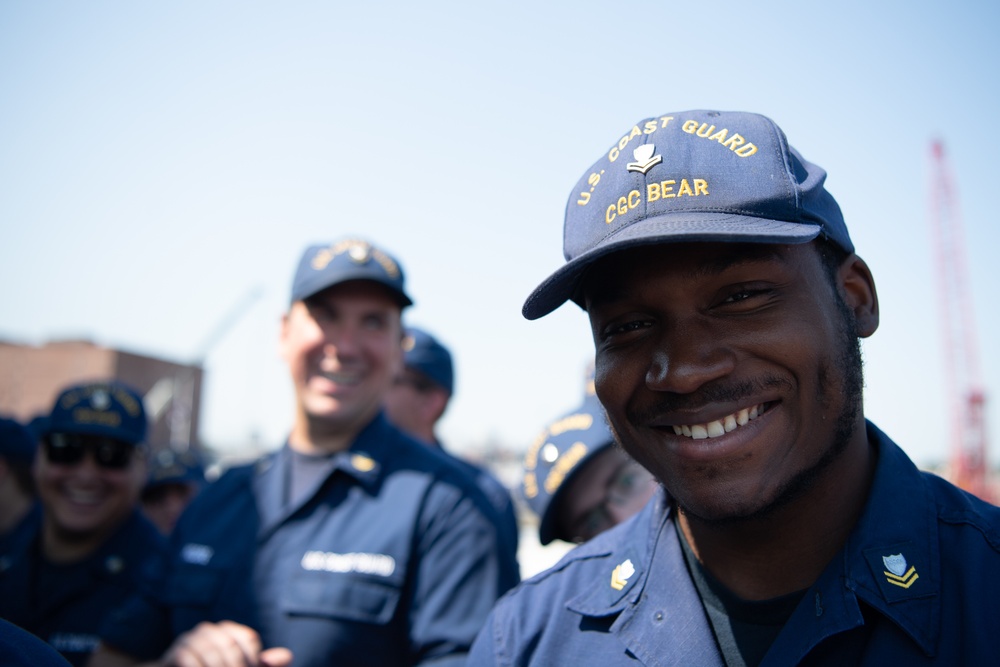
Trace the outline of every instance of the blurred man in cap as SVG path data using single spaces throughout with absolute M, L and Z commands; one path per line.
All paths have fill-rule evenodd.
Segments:
M 182 513 L 206 483 L 205 470 L 200 456 L 192 450 L 178 451 L 165 447 L 153 455 L 149 463 L 149 475 L 140 499 L 143 512 L 152 523 L 166 536 L 170 535 Z
M 539 519 L 539 541 L 544 546 L 557 539 L 573 543 L 581 543 L 624 521 L 638 512 L 655 493 L 657 485 L 653 476 L 618 447 L 606 423 L 603 409 L 593 392 L 593 380 L 588 383 L 586 399 L 578 408 L 556 419 L 539 434 L 525 456 L 521 492 L 527 504 Z
M 164 664 L 287 665 L 294 658 L 296 667 L 331 665 L 459 665 L 496 598 L 515 583 L 479 489 L 457 465 L 396 429 L 382 414 L 382 399 L 402 367 L 402 310 L 411 304 L 399 263 L 385 251 L 359 238 L 307 248 L 293 280 L 290 308 L 281 321 L 280 350 L 290 372 L 296 401 L 286 445 L 251 465 L 232 469 L 206 487 L 182 516 L 171 538 L 174 549 L 169 575 L 159 595 L 143 596 L 117 615 L 94 666 L 158 659 Z
M 146 476 L 143 441 L 148 428 L 141 398 L 131 387 L 115 382 L 95 382 L 69 387 L 60 393 L 45 424 L 40 447 L 34 462 L 34 476 L 43 510 L 39 527 L 20 551 L 10 554 L 9 566 L 0 573 L 0 615 L 45 640 L 75 665 L 85 664 L 98 643 L 102 620 L 160 568 L 165 544 L 156 530 L 137 510 L 137 500 Z
M 4 567 L 8 553 L 19 551 L 34 532 L 41 517 L 41 507 L 38 502 L 32 469 L 37 447 L 37 439 L 30 429 L 14 419 L 0 418 L 0 568 Z
M 403 343 L 404 356 L 403 367 L 385 396 L 386 416 L 398 427 L 425 444 L 449 456 L 473 478 L 492 504 L 499 534 L 502 539 L 501 547 L 511 556 L 503 562 L 515 562 L 518 543 L 518 524 L 514 505 L 509 490 L 489 472 L 459 457 L 449 454 L 443 447 L 437 435 L 437 425 L 444 414 L 454 393 L 455 375 L 452 355 L 444 345 L 427 331 L 416 327 L 406 327 Z
M 826 172 L 793 149 L 776 123 L 758 114 L 696 110 L 645 118 L 617 137 L 574 186 L 566 207 L 563 264 L 526 299 L 522 314 L 535 320 L 571 300 L 586 309 L 595 346 L 595 387 L 616 438 L 670 493 L 656 496 L 633 519 L 604 532 L 498 602 L 471 651 L 469 665 L 586 664 L 604 665 L 980 665 L 996 663 L 995 623 L 1000 613 L 1000 510 L 913 465 L 902 449 L 864 417 L 861 340 L 876 332 L 880 310 L 872 272 L 855 252 L 840 208 L 824 186 Z M 901 152 L 868 171 L 871 184 L 899 162 Z

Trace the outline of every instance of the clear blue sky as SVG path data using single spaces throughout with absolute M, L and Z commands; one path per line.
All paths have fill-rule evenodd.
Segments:
M 826 168 L 858 249 L 874 270 L 882 306 L 882 327 L 866 345 L 866 412 L 921 463 L 946 458 L 949 439 L 936 282 L 927 212 L 929 142 L 940 136 L 950 155 L 964 221 L 982 375 L 991 399 L 988 422 L 999 450 L 1000 318 L 988 300 L 998 284 L 996 206 L 1000 8 L 993 2 L 589 2 L 206 2 L 63 2 L 10 0 L 0 7 L 0 337 L 29 344 L 70 336 L 182 361 L 193 358 L 229 313 L 255 289 L 260 294 L 207 353 L 202 439 L 212 446 L 237 447 L 255 433 L 270 447 L 280 443 L 289 424 L 292 391 L 276 352 L 277 327 L 298 255 L 306 244 L 358 233 L 384 246 L 402 259 L 416 302 L 408 321 L 436 332 L 457 356 L 458 391 L 442 435 L 455 450 L 491 439 L 524 448 L 548 419 L 576 404 L 592 347 L 584 314 L 570 304 L 538 322 L 519 316 L 524 297 L 561 262 L 562 211 L 575 180 L 634 122 L 647 116 L 695 108 L 751 110 L 772 116 L 804 156 Z

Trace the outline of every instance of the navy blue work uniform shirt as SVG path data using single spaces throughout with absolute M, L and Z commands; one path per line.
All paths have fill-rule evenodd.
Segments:
M 470 475 L 475 483 L 485 495 L 492 510 L 492 519 L 496 527 L 499 538 L 499 547 L 502 553 L 508 554 L 503 561 L 504 565 L 517 565 L 517 554 L 519 539 L 519 527 L 514 503 L 509 489 L 487 470 L 448 452 L 438 445 L 438 450 L 446 455 Z M 515 579 L 520 579 L 519 570 L 514 575 Z
M 70 663 L 52 647 L 34 635 L 15 625 L 0 619 L 0 664 L 4 667 L 69 667 Z
M 201 493 L 186 510 L 172 536 L 172 557 L 163 592 L 154 598 L 136 599 L 108 626 L 103 638 L 108 644 L 141 660 L 162 655 L 173 639 L 203 621 L 231 620 L 257 629 L 264 647 L 284 646 L 292 650 L 296 667 L 372 665 L 463 664 L 468 649 L 498 596 L 517 583 L 516 564 L 505 563 L 485 498 L 468 475 L 445 456 L 406 436 L 380 415 L 359 434 L 349 450 L 335 454 L 333 470 L 296 501 L 285 501 L 291 454 L 287 446 L 252 465 L 230 470 Z
M 23 542 L 19 551 L 5 555 L 6 568 L 0 571 L 0 616 L 38 636 L 56 649 L 73 665 L 84 666 L 99 642 L 99 629 L 105 619 L 135 593 L 158 579 L 162 570 L 166 544 L 159 532 L 138 511 L 134 511 L 102 546 L 82 560 L 69 564 L 46 563 L 41 557 L 40 532 Z
M 997 665 L 996 631 L 1000 620 L 1000 508 L 987 504 L 932 474 L 919 472 L 902 450 L 869 422 L 867 435 L 879 458 L 868 500 L 844 547 L 805 594 L 761 662 L 762 667 L 801 665 Z M 703 605 L 687 568 L 674 524 L 676 516 L 661 491 L 638 515 L 572 551 L 551 569 L 523 583 L 499 602 L 470 652 L 469 667 L 539 665 L 720 666 L 724 663 Z

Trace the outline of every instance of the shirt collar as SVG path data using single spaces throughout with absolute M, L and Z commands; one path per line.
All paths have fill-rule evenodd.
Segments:
M 929 654 L 935 653 L 940 633 L 940 561 L 936 505 L 917 468 L 897 445 L 869 421 L 867 431 L 869 440 L 877 454 L 878 460 L 867 503 L 841 554 L 842 565 L 831 564 L 830 571 L 836 568 L 843 577 L 843 583 L 864 601 L 896 624 Z
M 795 625 L 803 610 L 825 618 L 824 625 L 830 634 L 863 624 L 858 598 L 903 630 L 927 655 L 936 655 L 940 632 L 940 561 L 935 503 L 918 470 L 901 449 L 874 425 L 867 423 L 868 438 L 878 460 L 866 504 L 845 545 L 810 590 L 788 624 Z M 689 576 L 683 566 L 672 572 L 658 571 L 679 558 L 679 548 L 665 538 L 671 536 L 673 512 L 662 489 L 633 520 L 603 533 L 586 546 L 588 556 L 606 556 L 608 573 L 591 589 L 568 601 L 567 608 L 583 615 L 598 617 L 616 614 L 637 603 L 644 588 L 654 595 L 665 587 L 652 583 L 647 587 L 647 579 Z M 801 643 L 803 655 L 819 640 L 812 632 L 782 632 L 793 643 Z M 677 549 L 678 558 L 666 559 L 655 555 L 665 549 Z
M 631 520 L 602 533 L 587 544 L 586 550 L 594 551 L 590 556 L 611 556 L 604 559 L 607 571 L 593 588 L 568 601 L 567 606 L 570 610 L 589 616 L 606 616 L 621 612 L 631 598 L 637 598 L 650 574 L 650 561 L 658 539 L 663 532 L 663 526 L 670 514 L 669 502 L 661 486 L 643 509 Z M 666 576 L 661 571 L 653 576 Z

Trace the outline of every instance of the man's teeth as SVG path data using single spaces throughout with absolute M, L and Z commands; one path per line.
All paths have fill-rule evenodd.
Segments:
M 681 435 L 695 439 L 715 438 L 730 432 L 756 418 L 762 411 L 763 405 L 759 404 L 747 409 L 742 409 L 721 419 L 702 424 L 688 425 L 676 425 L 672 427 L 676 435 Z
M 352 384 L 358 382 L 359 377 L 356 373 L 330 372 L 322 375 L 327 379 L 338 384 Z

